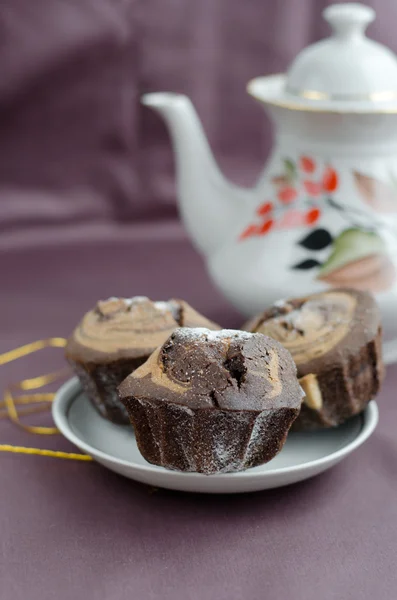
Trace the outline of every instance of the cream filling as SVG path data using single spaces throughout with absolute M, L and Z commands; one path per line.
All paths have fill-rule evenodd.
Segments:
M 82 346 L 103 352 L 113 353 L 121 350 L 136 349 L 144 349 L 151 350 L 163 344 L 179 325 L 172 313 L 172 302 L 151 302 L 147 297 L 136 297 L 131 299 L 110 298 L 107 300 L 98 302 L 97 307 L 85 315 L 73 334 L 74 340 Z M 184 302 L 179 302 L 184 314 L 187 327 L 203 325 L 212 329 L 219 327 L 201 315 Z
M 305 396 L 302 401 L 310 408 L 317 411 L 321 410 L 323 405 L 323 401 L 321 391 L 318 383 L 317 376 L 311 373 L 299 379 L 299 382 L 305 394 Z
M 139 367 L 132 373 L 131 377 L 140 379 L 149 376 L 154 384 L 167 389 L 178 394 L 186 393 L 191 387 L 191 382 L 183 384 L 179 383 L 169 378 L 165 372 L 162 364 L 159 359 L 161 347 L 155 350 L 144 364 Z M 272 388 L 268 395 L 269 398 L 274 398 L 281 394 L 282 388 L 282 384 L 279 377 L 279 358 L 276 352 L 272 352 L 271 358 L 264 371 L 258 371 L 252 370 L 248 373 L 260 377 L 270 383 Z
M 170 312 L 159 310 L 155 307 L 147 306 L 144 302 L 135 303 L 130 306 L 125 301 L 113 301 L 115 302 L 99 303 L 99 308 L 105 319 L 92 310 L 84 316 L 74 333 L 74 340 L 81 345 L 98 351 L 111 353 L 126 349 L 150 349 L 158 347 L 168 338 L 178 325 Z M 121 310 L 123 304 L 126 310 Z
M 251 370 L 250 374 L 261 377 L 267 381 L 271 384 L 272 388 L 271 392 L 268 394 L 269 398 L 273 398 L 279 396 L 282 390 L 282 384 L 279 375 L 279 358 L 276 352 L 273 351 L 269 362 L 266 366 L 266 372 L 262 371 Z
M 163 366 L 160 362 L 159 359 L 161 348 L 157 348 L 151 355 L 145 363 L 136 369 L 132 375 L 132 377 L 139 379 L 149 375 L 153 383 L 161 387 L 167 388 L 169 390 L 179 394 L 185 393 L 190 388 L 190 384 L 183 385 L 179 384 L 172 380 L 164 373 Z

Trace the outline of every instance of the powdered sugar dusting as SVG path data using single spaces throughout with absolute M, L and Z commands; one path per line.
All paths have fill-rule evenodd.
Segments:
M 170 403 L 167 407 L 167 419 L 155 417 L 159 408 L 144 400 L 138 398 L 134 399 L 144 408 L 152 442 L 158 447 L 159 461 L 154 463 L 169 469 L 203 473 L 207 475 L 240 471 L 260 464 L 273 458 L 281 450 L 285 438 L 278 429 L 278 417 L 277 410 L 264 410 L 257 414 L 254 421 L 249 413 L 234 412 L 230 413 L 218 410 L 213 411 L 206 430 L 202 430 L 203 418 L 200 410 L 196 411 L 183 406 Z M 167 436 L 172 432 L 173 443 L 169 446 Z M 181 453 L 183 457 L 183 466 L 181 469 Z M 196 436 L 200 431 L 200 437 Z
M 145 296 L 136 296 L 129 298 L 125 298 L 124 301 L 130 306 L 134 305 L 135 304 L 145 303 L 145 302 L 149 301 L 149 298 Z
M 238 455 L 238 449 L 233 445 L 228 444 L 224 438 L 221 435 L 215 442 L 213 450 L 214 460 L 213 468 L 215 472 L 230 472 L 238 470 L 242 468 L 242 462 Z
M 163 313 L 166 312 L 170 312 L 172 309 L 172 304 L 168 301 L 151 301 L 148 297 L 144 296 L 136 296 L 129 299 L 123 300 L 130 305 L 139 304 L 149 302 L 154 306 L 156 310 Z
M 146 296 L 137 296 L 126 298 L 122 298 L 114 296 L 111 296 L 102 302 L 106 303 L 109 302 L 122 301 L 128 306 L 132 306 L 132 305 L 145 303 L 152 301 Z M 156 301 L 152 303 L 158 311 L 167 311 L 171 310 L 172 306 L 170 301 Z
M 276 322 L 289 324 L 293 327 L 299 327 L 300 323 L 301 315 L 301 310 L 297 309 L 294 309 L 287 313 L 274 318 L 275 323 Z
M 233 339 L 245 340 L 250 339 L 253 335 L 252 333 L 238 330 L 222 329 L 224 330 L 209 330 L 207 337 L 207 341 L 215 341 L 218 339 L 232 338 Z
M 113 302 L 117 302 L 122 301 L 125 305 L 129 307 L 133 305 L 133 304 L 137 304 L 142 303 L 148 301 L 148 298 L 144 296 L 137 296 L 129 298 L 123 298 L 112 296 L 111 296 L 105 300 L 100 301 L 104 303 Z
M 269 423 L 274 416 L 274 411 L 262 411 L 257 417 L 254 424 L 251 434 L 250 438 L 245 454 L 244 460 L 246 463 L 250 461 L 253 452 L 257 448 L 261 438 L 267 433 L 267 427 Z
M 234 339 L 245 340 L 249 339 L 256 334 L 244 331 L 227 329 L 219 330 L 212 330 L 205 328 L 195 327 L 197 328 L 180 328 L 176 330 L 174 335 L 177 336 L 179 340 L 184 341 L 182 340 L 191 341 L 196 340 L 215 341 L 225 339 Z
M 238 438 L 234 441 L 220 431 L 218 437 L 214 441 L 214 445 L 212 450 L 214 455 L 213 464 L 209 466 L 208 472 L 227 472 L 240 471 L 249 467 L 253 455 L 256 449 L 262 445 L 264 435 L 269 435 L 267 428 L 274 415 L 273 411 L 263 411 L 257 415 L 253 425 L 249 441 L 244 452 L 242 452 L 240 442 Z M 249 426 L 247 421 L 247 417 L 242 415 L 240 418 L 235 414 L 236 426 L 238 428 L 237 422 L 241 421 L 245 426 Z
M 141 304 L 148 303 L 152 303 L 157 310 L 161 312 L 167 312 L 172 310 L 172 304 L 168 301 L 156 301 L 152 302 L 147 296 L 136 296 L 128 298 L 118 298 L 113 296 L 108 298 L 105 302 L 116 301 L 122 300 L 126 306 L 130 307 Z
M 168 312 L 172 310 L 172 306 L 170 302 L 164 301 L 157 301 L 153 303 L 156 309 L 162 312 Z
M 283 308 L 288 304 L 287 300 L 283 299 L 282 299 L 275 301 L 273 306 L 274 306 L 278 308 Z

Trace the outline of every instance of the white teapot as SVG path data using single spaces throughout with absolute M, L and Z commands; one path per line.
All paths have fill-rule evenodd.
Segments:
M 198 117 L 189 99 L 184 95 L 169 93 L 147 93 L 141 101 L 161 113 L 170 129 L 176 156 L 180 213 L 195 246 L 206 258 L 209 271 L 214 281 L 227 298 L 246 316 L 250 316 L 279 299 L 342 286 L 371 290 L 376 296 L 382 311 L 386 343 L 386 358 L 389 362 L 397 357 L 397 58 L 389 49 L 365 37 L 364 29 L 375 17 L 374 11 L 365 5 L 345 3 L 330 6 L 322 13 L 333 29 L 331 37 L 302 50 L 286 74 L 259 77 L 248 83 L 248 92 L 265 106 L 276 126 L 276 142 L 265 169 L 254 189 L 243 189 L 226 181 L 215 163 Z

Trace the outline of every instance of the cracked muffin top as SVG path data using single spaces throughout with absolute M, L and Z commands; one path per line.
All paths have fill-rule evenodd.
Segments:
M 191 409 L 214 409 L 236 411 L 244 410 L 259 411 L 281 408 L 298 408 L 301 402 L 302 394 L 296 375 L 296 367 L 289 352 L 276 341 L 262 334 L 231 330 L 212 331 L 205 328 L 180 328 L 175 330 L 162 347 L 158 348 L 143 365 L 126 378 L 119 388 L 120 398 L 125 399 L 133 397 L 138 400 L 179 404 Z
M 343 360 L 354 359 L 361 348 L 373 340 L 380 328 L 380 314 L 374 297 L 367 292 L 345 288 L 339 288 L 302 297 L 277 302 L 272 306 L 246 323 L 242 329 L 267 335 L 278 341 L 290 351 L 298 368 L 299 377 L 307 374 L 320 372 L 326 368 L 333 368 Z
M 66 349 L 66 357 L 74 361 L 106 363 L 125 358 L 132 359 L 148 357 L 156 348 L 164 342 L 176 327 L 207 327 L 211 329 L 220 329 L 218 325 L 212 322 L 196 311 L 186 301 L 175 299 L 164 301 L 153 301 L 143 295 L 130 298 L 122 298 L 112 297 L 103 301 L 99 301 L 93 309 L 86 313 L 68 341 Z

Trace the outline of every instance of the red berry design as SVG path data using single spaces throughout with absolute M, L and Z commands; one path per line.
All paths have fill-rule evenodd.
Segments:
M 315 208 L 308 211 L 305 218 L 307 224 L 311 225 L 317 222 L 321 215 L 320 209 L 316 208 Z
M 288 228 L 298 227 L 306 224 L 306 215 L 300 211 L 292 209 L 285 212 L 281 219 L 278 223 L 278 228 L 282 229 L 285 228 L 290 229 Z
M 296 198 L 298 194 L 295 188 L 294 188 L 290 186 L 286 186 L 282 188 L 278 192 L 277 196 L 280 202 L 284 204 L 289 204 L 293 202 Z
M 272 202 L 265 202 L 265 203 L 261 205 L 257 208 L 256 212 L 259 216 L 263 216 L 269 213 L 273 210 L 273 206 Z
M 306 173 L 313 173 L 315 170 L 316 166 L 314 160 L 309 157 L 305 156 L 301 156 L 303 157 L 300 157 L 299 163 L 301 170 L 305 172 Z
M 241 233 L 239 239 L 242 240 L 255 235 L 258 235 L 260 231 L 260 228 L 256 225 L 251 224 Z
M 329 167 L 327 167 L 324 172 L 323 176 L 322 185 L 324 190 L 328 192 L 332 192 L 336 190 L 338 186 L 338 176 L 336 172 L 333 168 Z
M 274 222 L 271 218 L 263 223 L 259 230 L 259 235 L 263 235 L 268 233 L 270 231 L 274 224 Z
M 316 182 L 308 180 L 305 180 L 303 183 L 305 189 L 307 193 L 311 196 L 317 196 L 321 194 L 322 189 L 320 184 Z

